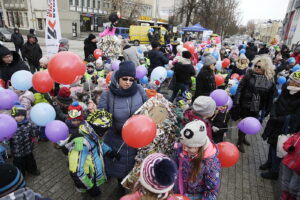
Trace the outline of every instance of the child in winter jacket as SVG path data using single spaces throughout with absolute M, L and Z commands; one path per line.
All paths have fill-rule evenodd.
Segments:
M 283 144 L 283 148 L 287 153 L 287 155 L 283 158 L 282 163 L 282 170 L 281 185 L 282 187 L 281 200 L 296 200 L 300 199 L 300 145 L 300 133 L 297 133 L 293 135 Z
M 215 113 L 216 108 L 216 104 L 214 100 L 210 97 L 204 96 L 198 96 L 193 103 L 192 107 L 184 112 L 184 118 L 181 125 L 178 127 L 182 127 L 181 128 L 187 124 L 187 123 L 192 121 L 195 120 L 201 120 L 205 123 L 208 137 L 212 140 L 212 126 L 210 120 L 209 122 L 210 117 L 211 119 Z
M 83 119 L 81 106 L 75 101 L 69 108 L 68 114 L 72 121 L 73 121 L 72 125 L 78 124 L 78 131 L 71 134 L 65 146 L 68 150 L 69 170 L 72 178 L 77 189 L 82 192 L 87 192 L 91 196 L 95 197 L 100 195 L 101 193 L 99 186 L 105 182 L 106 178 L 104 166 L 103 156 L 108 153 L 111 153 L 111 148 L 104 143 L 103 143 L 99 133 L 105 132 L 111 125 L 112 118 L 106 111 L 102 111 L 107 115 L 102 115 L 100 114 L 91 116 L 87 122 Z
M 211 119 L 213 127 L 212 126 L 213 133 L 212 131 L 213 141 L 216 143 L 222 142 L 224 138 L 224 134 L 228 131 L 228 122 L 230 118 L 228 110 L 228 106 L 227 105 L 225 106 L 221 106 L 217 107 L 217 109 L 216 113 L 212 119 Z
M 176 151 L 175 160 L 178 166 L 178 180 L 175 189 L 175 193 L 187 196 L 192 200 L 216 200 L 218 195 L 220 184 L 220 178 L 221 168 L 219 159 L 217 157 L 218 152 L 217 148 L 209 139 L 207 135 L 207 130 L 206 126 L 204 122 L 200 120 L 196 120 L 188 123 L 181 131 L 181 144 Z
M 29 113 L 33 104 L 33 103 L 35 100 L 34 94 L 31 91 L 27 90 L 25 91 L 15 90 L 16 94 L 19 96 L 19 100 L 20 104 L 24 106 L 27 111 L 27 116 L 25 117 L 29 118 Z
M 170 158 L 163 154 L 159 153 L 151 154 L 145 158 L 141 166 L 141 170 L 139 179 L 134 188 L 133 193 L 125 196 L 119 200 L 141 200 L 145 199 L 150 200 L 173 200 L 177 199 L 173 197 L 170 194 L 175 182 L 177 174 L 177 169 L 175 164 Z
M 10 146 L 11 152 L 13 159 L 13 164 L 19 168 L 24 176 L 26 171 L 34 175 L 39 175 L 40 173 L 38 169 L 37 168 L 36 162 L 34 158 L 33 151 L 33 144 L 32 139 L 38 135 L 38 128 L 33 124 L 27 120 L 26 115 L 26 110 L 24 106 L 22 105 L 16 105 L 12 108 L 11 113 L 12 117 L 14 117 L 18 124 L 18 127 L 16 133 L 10 140 Z

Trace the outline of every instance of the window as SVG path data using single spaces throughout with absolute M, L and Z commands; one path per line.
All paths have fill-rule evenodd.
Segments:
M 95 8 L 95 0 L 92 0 L 92 8 Z
M 77 0 L 75 0 L 75 5 L 78 6 L 79 6 L 79 1 Z
M 43 30 L 43 19 L 42 18 L 38 18 L 37 20 L 38 24 L 38 28 L 39 30 Z
M 73 0 L 69 0 L 69 6 L 72 6 L 73 4 Z
M 97 5 L 98 3 L 98 7 L 100 10 L 101 6 L 101 2 L 102 1 L 98 0 Z
M 87 0 L 87 5 L 86 5 L 88 9 L 90 6 L 90 1 L 92 0 Z

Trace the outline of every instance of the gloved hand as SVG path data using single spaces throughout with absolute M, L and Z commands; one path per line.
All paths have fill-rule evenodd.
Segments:
M 116 159 L 118 162 L 120 160 L 121 156 L 120 154 L 113 150 L 106 153 L 106 155 L 112 159 Z
M 218 132 L 220 129 L 218 127 L 214 126 L 212 128 L 213 132 Z
M 95 186 L 97 185 L 95 183 L 94 185 L 91 189 L 87 190 L 87 193 L 92 197 L 97 197 L 97 196 L 101 195 L 101 191 L 100 191 L 99 187 Z

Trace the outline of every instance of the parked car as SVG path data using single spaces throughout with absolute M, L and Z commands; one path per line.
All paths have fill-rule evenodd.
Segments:
M 12 33 L 9 29 L 5 28 L 1 27 L 3 28 L 0 28 L 0 40 L 6 42 L 10 42 L 11 40 L 11 35 Z

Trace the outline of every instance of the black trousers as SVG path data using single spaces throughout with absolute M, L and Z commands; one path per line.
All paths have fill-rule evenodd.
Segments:
M 30 173 L 35 172 L 37 169 L 37 165 L 35 160 L 34 157 L 33 153 L 31 153 L 23 157 L 14 157 L 13 160 L 13 164 L 17 167 L 18 167 L 21 172 L 22 172 L 23 176 L 25 176 L 25 173 L 26 171 Z

